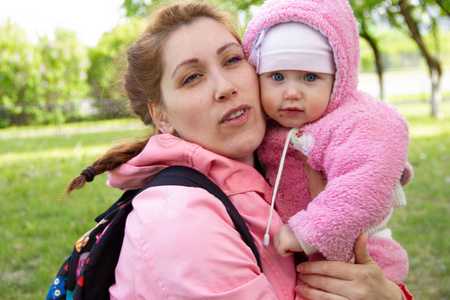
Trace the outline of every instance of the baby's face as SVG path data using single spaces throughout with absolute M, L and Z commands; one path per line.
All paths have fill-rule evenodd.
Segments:
M 334 75 L 304 71 L 290 70 L 282 70 L 270 72 L 260 74 L 261 98 L 262 105 L 267 115 L 285 127 L 298 127 L 316 120 L 320 118 L 327 108 L 332 92 L 334 81 Z

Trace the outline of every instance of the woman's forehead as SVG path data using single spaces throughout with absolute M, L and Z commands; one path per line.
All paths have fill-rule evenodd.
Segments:
M 163 59 L 164 65 L 170 68 L 170 75 L 175 70 L 176 66 L 185 61 L 194 60 L 201 60 L 211 55 L 216 55 L 220 54 L 220 50 L 229 45 L 234 44 L 240 48 L 240 44 L 228 29 L 218 21 L 208 18 L 203 17 L 179 28 L 168 37 L 163 50 Z

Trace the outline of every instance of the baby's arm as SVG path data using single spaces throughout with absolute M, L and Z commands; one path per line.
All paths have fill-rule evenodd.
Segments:
M 274 237 L 274 246 L 277 254 L 283 257 L 287 257 L 295 252 L 303 252 L 303 248 L 301 246 L 297 237 L 290 227 L 286 224 L 278 230 Z M 306 156 L 299 152 L 300 158 L 303 162 L 309 183 L 311 196 L 312 201 L 319 193 L 323 191 L 327 183 L 323 176 L 321 172 L 315 170 L 308 164 Z

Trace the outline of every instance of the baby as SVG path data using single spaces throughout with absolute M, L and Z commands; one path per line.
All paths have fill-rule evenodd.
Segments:
M 329 260 L 351 261 L 355 240 L 364 230 L 369 236 L 368 248 L 372 257 L 382 268 L 386 277 L 399 284 L 404 280 L 408 272 L 407 254 L 401 246 L 392 239 L 390 230 L 386 228 L 394 207 L 406 205 L 400 182 L 403 173 L 409 175 L 402 183 L 408 182 L 412 173 L 407 157 L 409 140 L 407 123 L 395 108 L 357 89 L 359 58 L 359 37 L 355 18 L 347 0 L 275 0 L 265 2 L 248 26 L 243 41 L 244 50 L 260 77 L 262 107 L 270 118 L 266 136 L 258 151 L 258 156 L 265 169 L 267 178 L 275 189 L 277 200 L 277 210 L 286 223 L 275 236 L 274 244 L 280 256 L 303 250 L 310 257 L 318 253 Z M 309 165 L 314 169 L 320 171 L 327 182 L 325 189 L 312 201 L 307 177 L 301 156 L 305 156 Z M 284 169 L 281 177 L 277 176 L 279 166 Z M 291 149 L 282 149 L 289 143 Z M 403 172 L 406 167 L 409 172 Z

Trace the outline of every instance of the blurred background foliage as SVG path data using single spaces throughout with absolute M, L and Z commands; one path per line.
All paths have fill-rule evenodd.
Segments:
M 124 94 L 121 89 L 121 78 L 126 65 L 125 55 L 127 47 L 131 45 L 145 27 L 145 16 L 163 1 L 141 0 L 124 0 L 122 7 L 124 17 L 127 22 L 104 34 L 95 47 L 88 47 L 79 42 L 74 32 L 60 29 L 56 30 L 54 40 L 42 36 L 37 43 L 31 43 L 24 31 L 18 25 L 8 21 L 0 25 L 0 128 L 25 125 L 54 124 L 84 120 L 120 118 L 129 117 Z M 442 98 L 441 83 L 444 68 L 450 66 L 450 2 L 446 0 L 350 0 L 359 24 L 361 40 L 361 72 L 377 72 L 379 83 L 379 97 L 385 100 L 384 77 L 385 70 L 396 70 L 404 68 L 421 68 L 430 75 L 431 87 L 426 100 L 431 104 L 431 115 L 441 117 L 440 102 Z M 215 0 L 215 4 L 235 15 L 242 34 L 246 25 L 263 0 Z

